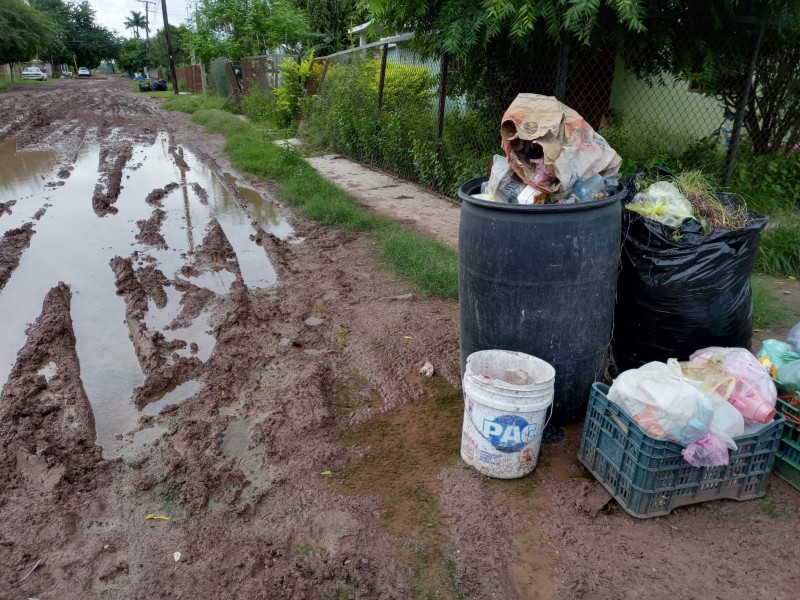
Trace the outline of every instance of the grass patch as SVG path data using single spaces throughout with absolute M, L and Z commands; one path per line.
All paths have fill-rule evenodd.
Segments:
M 757 262 L 757 267 L 761 272 L 774 275 L 787 275 L 797 276 L 800 272 L 800 226 L 797 222 L 795 217 L 787 217 L 783 219 L 778 218 L 776 224 L 768 227 L 762 232 Z
M 202 108 L 194 111 L 192 120 L 210 132 L 226 136 L 225 150 L 238 170 L 273 180 L 278 184 L 278 194 L 281 199 L 300 208 L 305 216 L 321 224 L 355 231 L 372 232 L 379 246 L 380 255 L 393 270 L 411 280 L 422 293 L 456 299 L 458 291 L 457 254 L 455 250 L 437 240 L 409 231 L 388 220 L 365 211 L 353 198 L 317 173 L 295 149 L 276 145 L 269 131 L 227 112 Z M 183 98 L 190 99 L 199 96 L 180 96 L 164 103 L 161 107 L 171 110 L 185 110 L 190 105 L 181 103 Z
M 161 106 L 162 109 L 170 111 L 184 112 L 193 114 L 201 110 L 206 110 L 221 109 L 226 100 L 214 95 L 207 95 L 199 94 L 189 95 L 185 94 L 176 96 L 171 91 L 168 98 Z M 223 108 L 228 112 L 239 113 L 235 102 L 229 101 Z
M 381 234 L 383 257 L 393 269 L 411 279 L 426 293 L 455 299 L 458 295 L 458 261 L 456 251 L 443 243 L 398 227 Z
M 11 91 L 13 88 L 13 83 L 10 78 L 0 78 L 0 93 Z
M 755 275 L 751 280 L 751 285 L 753 301 L 753 324 L 755 329 L 762 330 L 788 325 L 794 320 L 795 316 L 793 312 L 785 303 L 778 293 L 770 287 L 769 282 Z

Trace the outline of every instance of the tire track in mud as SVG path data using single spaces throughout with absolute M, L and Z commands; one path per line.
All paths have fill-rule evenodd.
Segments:
M 115 214 L 119 211 L 113 205 L 119 197 L 122 188 L 121 184 L 124 168 L 132 156 L 133 146 L 129 143 L 124 143 L 119 147 L 104 148 L 101 152 L 99 171 L 103 180 L 96 184 L 92 200 L 92 206 L 98 217 L 103 217 L 109 214 Z
M 80 378 L 80 368 L 70 312 L 71 290 L 63 281 L 47 292 L 43 302 L 41 314 L 26 332 L 27 339 L 0 394 L 0 436 L 5 446 L 5 454 L 2 458 L 2 480 L 12 486 L 19 485 L 20 476 L 44 491 L 53 491 L 62 480 L 71 485 L 90 478 L 90 469 L 101 461 L 101 449 L 95 445 L 95 424 L 93 412 Z
M 167 340 L 162 332 L 149 330 L 145 322 L 145 314 L 148 309 L 148 295 L 142 280 L 154 272 L 145 270 L 134 271 L 131 260 L 117 257 L 112 260 L 110 265 L 115 274 L 117 293 L 124 298 L 126 306 L 126 322 L 135 352 L 145 378 L 144 383 L 133 391 L 133 402 L 138 407 L 142 407 L 154 396 L 165 391 L 166 389 L 195 378 L 202 372 L 203 363 L 195 357 L 178 356 L 174 351 L 186 348 L 188 344 L 182 340 Z M 153 294 L 157 304 L 159 296 L 157 292 Z
M 0 239 L 0 292 L 4 288 L 17 266 L 24 251 L 28 247 L 35 232 L 32 223 L 29 222 L 20 227 L 6 231 Z

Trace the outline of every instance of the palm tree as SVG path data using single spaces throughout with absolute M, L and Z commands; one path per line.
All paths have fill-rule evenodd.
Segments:
M 139 39 L 139 28 L 146 28 L 146 18 L 140 12 L 136 11 L 131 11 L 131 16 L 127 18 L 124 23 L 126 29 L 134 29 L 134 38 Z

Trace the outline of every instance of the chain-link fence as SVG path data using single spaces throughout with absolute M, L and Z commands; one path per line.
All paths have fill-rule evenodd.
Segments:
M 239 87 L 238 83 L 230 75 L 234 68 L 232 64 L 228 59 L 222 58 L 218 58 L 211 61 L 209 68 L 211 78 L 211 82 L 217 95 L 223 98 L 229 98 L 233 97 L 238 103 Z
M 357 160 L 451 194 L 464 180 L 486 173 L 492 155 L 499 152 L 499 125 L 503 112 L 519 92 L 554 95 L 581 114 L 592 126 L 603 133 L 626 162 L 626 170 L 663 163 L 676 168 L 703 168 L 716 180 L 730 182 L 741 131 L 750 152 L 792 147 L 800 141 L 800 44 L 779 35 L 774 27 L 740 23 L 730 27 L 731 40 L 694 76 L 676 75 L 659 56 L 640 51 L 635 39 L 629 44 L 583 45 L 565 36 L 559 44 L 540 44 L 535 52 L 527 53 L 500 43 L 461 61 L 443 56 L 427 60 L 414 51 L 410 35 L 400 36 L 317 59 L 324 67 L 316 97 L 306 100 L 301 134 L 317 145 L 331 147 Z
M 259 56 L 246 57 L 241 60 L 241 68 L 242 82 L 244 93 L 255 90 L 264 92 L 281 86 L 283 76 L 280 71 L 280 67 L 283 62 L 287 60 L 298 60 L 297 55 L 285 54 L 271 54 Z

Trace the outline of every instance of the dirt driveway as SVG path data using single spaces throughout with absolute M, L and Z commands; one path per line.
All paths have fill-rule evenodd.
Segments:
M 568 427 L 566 442 L 545 446 L 535 474 L 512 483 L 487 479 L 464 466 L 458 456 L 462 411 L 459 387 L 458 308 L 456 302 L 407 296 L 410 286 L 382 267 L 368 237 L 317 227 L 272 201 L 269 182 L 248 180 L 233 171 L 222 156 L 222 139 L 191 124 L 187 115 L 162 112 L 153 100 L 129 93 L 126 79 L 96 79 L 29 86 L 0 97 L 0 344 L 0 599 L 168 598 L 363 599 L 415 598 L 530 599 L 793 598 L 799 588 L 800 495 L 773 476 L 765 500 L 743 503 L 723 501 L 676 510 L 670 517 L 636 522 L 612 503 L 597 502 L 591 478 L 575 459 L 580 429 Z M 416 373 L 428 359 L 438 374 L 427 380 Z

